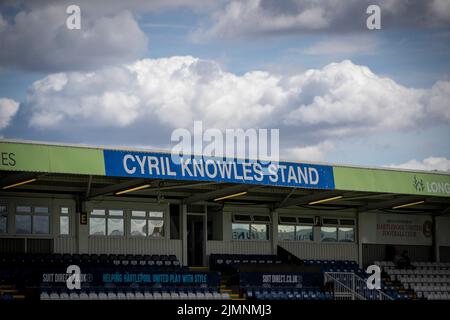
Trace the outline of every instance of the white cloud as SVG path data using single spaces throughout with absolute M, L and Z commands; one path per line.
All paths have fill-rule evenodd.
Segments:
M 284 144 L 280 148 L 293 155 L 305 154 L 308 159 L 322 160 L 332 149 L 332 143 L 338 139 L 377 132 L 394 131 L 450 123 L 448 116 L 448 92 L 449 82 L 438 82 L 430 89 L 416 89 L 403 86 L 388 78 L 378 76 L 365 66 L 356 65 L 347 60 L 330 64 L 320 69 L 312 69 L 292 75 L 282 75 L 259 71 L 254 71 L 239 75 L 224 71 L 218 63 L 187 56 L 140 60 L 128 65 L 104 68 L 93 72 L 69 72 L 50 75 L 34 83 L 29 90 L 26 102 L 28 122 L 32 127 L 43 130 L 52 129 L 61 132 L 85 133 L 90 129 L 108 132 L 108 128 L 128 128 L 127 135 L 141 127 L 150 136 L 161 137 L 161 127 L 166 133 L 178 127 L 191 128 L 195 120 L 202 120 L 205 128 L 279 128 Z M 167 143 L 170 137 L 169 133 L 162 144 Z
M 219 38 L 251 37 L 256 35 L 300 33 L 321 31 L 336 32 L 342 32 L 367 31 L 366 26 L 367 15 L 366 10 L 369 5 L 376 4 L 381 7 L 383 29 L 402 26 L 423 27 L 442 27 L 450 24 L 450 11 L 448 0 L 435 0 L 431 1 L 415 0 L 348 0 L 344 1 L 338 0 L 291 0 L 287 1 L 271 0 L 251 0 L 245 1 L 233 0 L 210 16 L 213 24 L 208 28 L 201 28 L 194 35 L 194 39 L 221 37 Z
M 69 30 L 66 26 L 66 20 L 68 16 L 65 11 L 66 6 L 58 3 L 36 8 L 30 11 L 20 11 L 14 18 L 13 22 L 0 27 L 0 42 L 2 46 L 0 53 L 0 66 L 7 67 L 17 67 L 22 69 L 44 71 L 88 69 L 110 64 L 128 62 L 134 60 L 144 53 L 147 48 L 147 37 L 140 29 L 133 15 L 128 11 L 119 11 L 109 15 L 103 15 L 85 10 L 81 10 L 81 30 Z
M 285 149 L 283 153 L 287 159 L 291 159 L 311 161 L 324 161 L 329 153 L 334 151 L 335 147 L 333 143 L 329 141 L 325 141 L 315 145 L 311 145 L 303 147 L 299 147 L 289 148 Z
M 0 130 L 6 128 L 10 123 L 10 122 L 17 112 L 19 108 L 19 103 L 11 99 L 4 98 L 0 98 Z
M 429 112 L 439 118 L 446 119 L 444 120 L 450 121 L 450 82 L 446 81 L 437 81 L 433 86 L 431 90 L 427 96 L 428 101 L 427 101 Z
M 411 160 L 405 163 L 396 165 L 389 165 L 389 167 L 394 168 L 406 169 L 417 170 L 426 170 L 430 171 L 434 170 L 443 171 L 450 171 L 450 160 L 444 157 L 429 157 L 419 161 L 415 160 Z

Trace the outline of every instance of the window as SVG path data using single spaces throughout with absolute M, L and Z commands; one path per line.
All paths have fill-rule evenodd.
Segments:
M 234 215 L 233 217 L 235 221 L 252 221 L 252 219 L 250 215 Z
M 323 218 L 322 222 L 323 222 L 324 225 L 338 225 L 339 223 L 338 224 L 338 219 L 327 218 Z
M 34 215 L 33 218 L 33 234 L 49 234 L 49 216 L 47 215 Z
M 258 224 L 236 223 L 232 223 L 232 240 L 268 240 L 268 224 Z
M 106 233 L 106 225 L 105 210 L 101 209 L 95 209 L 91 212 L 91 216 L 89 220 L 89 234 L 92 235 L 105 235 Z
M 16 215 L 15 218 L 15 222 L 16 234 L 31 234 L 31 215 Z
M 278 239 L 281 240 L 295 240 L 295 226 L 293 225 L 278 225 Z
M 152 211 L 150 212 L 149 213 L 149 218 L 147 226 L 148 228 L 148 236 L 152 237 L 153 238 L 160 238 L 164 236 L 164 225 L 163 212 L 157 211 Z
M 34 234 L 45 235 L 50 234 L 50 221 L 49 208 L 47 207 L 16 206 L 15 226 L 15 230 L 16 234 Z
M 311 226 L 302 226 L 298 225 L 297 227 L 296 225 L 296 240 L 305 241 L 313 241 L 313 227 Z
M 298 219 L 298 223 L 302 224 L 306 224 L 313 225 L 314 223 L 314 218 L 310 218 L 300 217 Z
M 247 215 L 237 214 L 233 216 L 232 231 L 232 240 L 269 240 L 268 229 L 269 231 L 268 225 L 270 222 L 270 216 L 266 215 Z
M 235 240 L 249 240 L 250 238 L 250 224 L 233 223 L 232 226 L 232 239 Z
M 8 219 L 7 206 L 5 205 L 0 205 L 0 234 L 9 232 L 8 231 Z
M 250 236 L 252 240 L 268 240 L 268 228 L 267 224 L 251 224 L 250 227 Z
M 338 241 L 341 242 L 353 242 L 355 241 L 354 228 L 352 227 L 339 227 L 338 230 Z
M 313 239 L 313 227 L 311 226 L 293 225 L 278 225 L 278 239 L 281 240 L 293 240 L 308 241 L 312 241 Z
M 69 230 L 70 223 L 69 212 L 69 208 L 65 207 L 61 207 L 60 210 L 60 235 L 69 235 L 70 231 Z
M 321 241 L 326 242 L 330 242 L 337 241 L 337 227 L 321 227 Z
M 280 216 L 279 218 L 279 222 L 282 223 L 296 223 L 297 221 L 296 217 L 290 217 Z
M 131 236 L 148 236 L 154 238 L 160 238 L 164 236 L 164 213 L 159 211 L 152 211 L 148 212 L 148 217 L 146 211 L 132 211 L 132 216 L 130 226 L 130 232 Z
M 268 216 L 254 215 L 253 217 L 253 221 L 258 222 L 270 222 L 270 217 Z

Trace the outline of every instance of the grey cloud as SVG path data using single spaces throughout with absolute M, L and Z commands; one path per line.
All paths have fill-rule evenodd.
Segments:
M 432 0 L 428 1 L 418 0 L 292 0 L 285 1 L 269 0 L 253 0 L 245 1 L 233 0 L 212 15 L 211 27 L 199 29 L 194 35 L 194 39 L 211 38 L 217 37 L 224 38 L 260 36 L 271 34 L 283 34 L 321 32 L 350 32 L 367 31 L 366 24 L 367 15 L 366 10 L 369 5 L 380 5 L 381 11 L 382 30 L 402 27 L 413 28 L 445 27 L 450 25 L 450 3 L 446 0 Z

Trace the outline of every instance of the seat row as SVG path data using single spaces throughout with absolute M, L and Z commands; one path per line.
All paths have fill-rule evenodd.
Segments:
M 255 289 L 246 291 L 246 296 L 248 299 L 265 300 L 331 300 L 334 298 L 330 292 L 322 292 L 319 290 L 282 290 L 278 289 L 270 290 L 262 290 Z
M 450 267 L 450 262 L 421 262 L 415 261 L 417 262 L 413 262 L 410 264 L 416 267 Z M 395 263 L 392 261 L 375 261 L 374 264 L 379 266 L 382 267 L 395 267 Z
M 450 300 L 450 293 L 436 292 L 422 292 L 421 291 L 417 292 L 417 297 L 429 300 Z
M 427 276 L 419 277 L 421 276 L 416 277 L 406 276 L 394 276 L 390 277 L 394 280 L 397 280 L 403 283 L 435 283 L 450 284 L 450 278 L 446 277 L 433 277 Z
M 450 270 L 438 269 L 430 270 L 432 269 L 416 269 L 414 270 L 410 269 L 406 270 L 400 269 L 385 269 L 386 273 L 390 275 L 443 275 L 450 276 Z
M 450 292 L 450 285 L 414 285 L 410 286 L 407 286 L 407 288 L 412 289 L 417 292 L 420 291 L 424 291 L 431 292 L 429 291 L 441 292 Z
M 209 292 L 164 292 L 151 292 L 147 291 L 125 292 L 101 292 L 60 292 L 62 293 L 54 292 L 48 293 L 43 291 L 40 295 L 40 300 L 226 300 L 230 299 L 229 293 Z
M 135 254 L 137 255 L 127 254 L 63 254 L 55 253 L 53 254 L 4 254 L 0 256 L 0 261 L 3 264 L 13 263 L 14 264 L 28 264 L 26 263 L 41 264 L 68 263 L 83 264 L 133 264 L 134 261 L 136 265 L 140 261 L 179 261 L 175 255 L 161 255 L 155 254 L 149 255 Z

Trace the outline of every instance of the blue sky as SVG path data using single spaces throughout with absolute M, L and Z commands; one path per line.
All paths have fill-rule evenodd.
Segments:
M 203 120 L 205 127 L 230 128 L 280 128 L 282 158 L 377 166 L 396 166 L 415 169 L 450 170 L 450 4 L 446 0 L 414 1 L 346 1 L 336 11 L 333 0 L 300 0 L 278 1 L 265 0 L 204 2 L 200 1 L 135 1 L 127 4 L 117 1 L 80 1 L 82 28 L 74 31 L 65 29 L 66 7 L 74 2 L 58 1 L 8 2 L 0 6 L 0 42 L 3 48 L 0 58 L 0 136 L 5 139 L 26 139 L 61 142 L 170 148 L 170 134 L 175 128 L 192 126 L 193 120 Z M 368 30 L 365 25 L 368 2 L 381 6 L 381 30 Z

